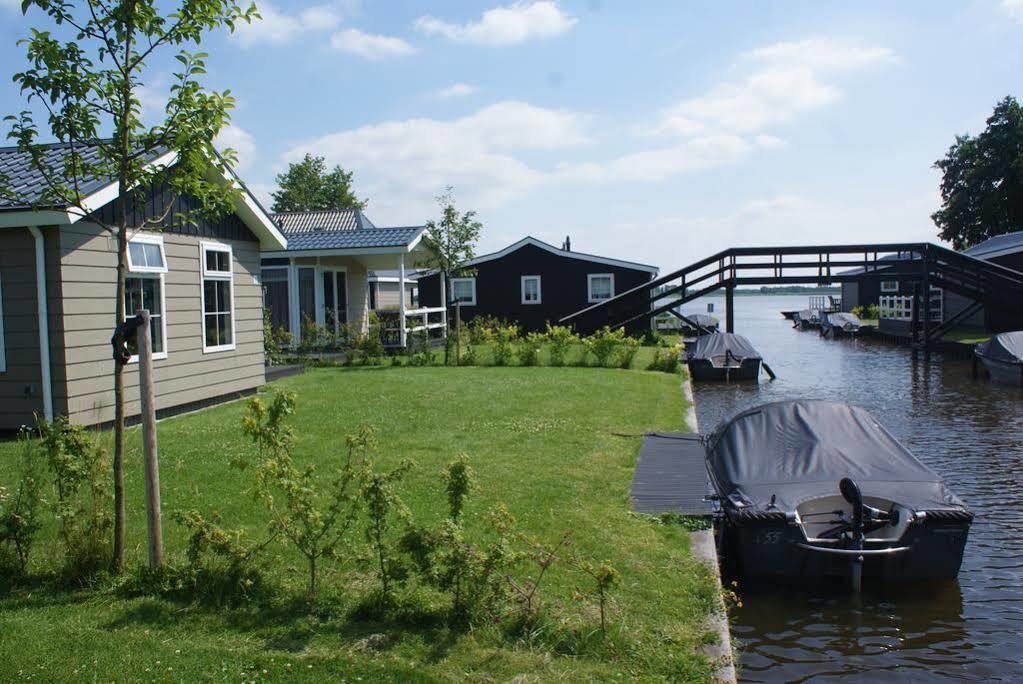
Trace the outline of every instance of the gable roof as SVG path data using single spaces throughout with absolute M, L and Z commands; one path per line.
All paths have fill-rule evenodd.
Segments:
M 499 251 L 476 257 L 466 262 L 464 266 L 472 266 L 502 258 L 523 247 L 531 245 L 562 257 L 577 259 L 613 266 L 643 271 L 656 275 L 659 271 L 658 267 L 644 264 L 561 249 L 528 235 L 521 240 Z
M 0 179 L 4 179 L 13 196 L 0 196 L 0 228 L 46 225 L 65 225 L 75 223 L 84 218 L 79 210 L 64 206 L 40 207 L 34 206 L 42 200 L 47 186 L 44 174 L 33 164 L 31 155 L 15 147 L 0 148 Z M 239 217 L 265 247 L 286 247 L 287 241 L 263 207 L 233 171 L 218 169 L 217 179 L 229 183 L 237 183 L 241 191 L 233 202 L 233 208 Z M 81 182 L 79 192 L 84 197 L 82 203 L 89 212 L 95 211 L 117 198 L 119 191 L 117 180 L 109 178 L 90 178 Z M 72 149 L 70 144 L 40 145 L 45 165 L 59 173 Z M 159 150 L 152 153 L 147 160 L 148 165 L 165 167 L 175 164 L 178 155 L 171 151 Z M 99 144 L 78 146 L 78 152 L 88 161 L 97 161 L 99 157 Z
M 332 250 L 350 250 L 405 247 L 413 246 L 424 229 L 421 225 L 409 227 L 379 228 L 329 231 L 317 230 L 288 233 L 288 252 L 299 251 Z
M 369 229 L 377 228 L 361 210 L 324 210 L 322 211 L 301 211 L 277 213 L 272 216 L 286 235 L 295 232 L 318 230 L 323 231 L 335 231 Z
M 1023 251 L 1023 230 L 992 237 L 962 252 L 969 256 L 982 259 L 987 259 Z

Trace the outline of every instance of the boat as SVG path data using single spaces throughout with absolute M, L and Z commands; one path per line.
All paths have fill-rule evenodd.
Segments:
M 817 309 L 804 309 L 797 312 L 793 318 L 793 327 L 802 330 L 811 329 L 815 329 L 820 326 L 821 312 Z
M 691 377 L 698 381 L 715 381 L 758 380 L 763 358 L 746 338 L 735 334 L 718 332 L 697 338 L 691 347 L 687 347 L 687 362 Z
M 1019 386 L 1023 386 L 1023 331 L 1015 331 L 997 334 L 988 341 L 977 344 L 974 349 L 975 354 L 988 370 L 993 380 L 998 383 Z
M 693 314 L 684 314 L 684 317 L 704 330 L 712 333 L 717 332 L 719 325 L 719 320 L 715 317 L 711 315 L 703 313 L 697 313 Z M 688 328 L 693 332 L 699 335 L 703 335 L 707 332 L 701 332 L 698 328 L 692 327 L 683 321 L 683 325 Z
M 823 336 L 837 337 L 846 336 L 855 336 L 868 327 L 859 317 L 854 314 L 846 312 L 826 312 L 821 314 L 820 321 L 820 329 Z
M 898 441 L 867 411 L 844 403 L 815 400 L 774 402 L 749 409 L 722 423 L 706 439 L 706 463 L 717 511 L 715 523 L 722 554 L 747 579 L 782 579 L 799 581 L 836 578 L 859 591 L 864 577 L 885 580 L 950 580 L 958 575 L 973 514 L 945 483 Z
M 798 310 L 784 310 L 780 312 L 784 319 L 789 320 L 794 320 L 795 316 L 798 314 Z

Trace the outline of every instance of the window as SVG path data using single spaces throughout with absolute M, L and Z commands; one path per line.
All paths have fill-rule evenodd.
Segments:
M 890 293 L 897 293 L 899 290 L 899 285 L 898 281 L 888 280 L 883 280 L 880 284 L 880 288 L 881 292 Z
M 611 299 L 614 295 L 614 274 L 587 274 L 588 286 L 588 302 L 593 303 Z
M 138 234 L 129 241 L 128 248 L 129 271 L 125 279 L 125 298 L 124 305 L 126 318 L 133 316 L 141 309 L 148 309 L 150 317 L 150 336 L 154 360 L 167 358 L 166 322 L 164 314 L 165 308 L 165 275 L 167 271 L 163 240 L 162 236 L 150 234 Z M 132 356 L 131 361 L 137 361 L 136 339 L 132 338 L 127 345 Z
M 538 275 L 521 276 L 521 304 L 541 304 L 541 277 Z
M 3 302 L 2 279 L 0 279 L 0 373 L 6 372 L 6 360 L 5 343 L 3 317 Z
M 467 278 L 451 278 L 451 298 L 453 302 L 467 306 L 476 305 L 477 301 L 476 288 L 476 278 L 471 277 Z
M 214 243 L 201 243 L 202 283 L 203 352 L 233 350 L 235 337 L 233 309 L 233 258 L 231 246 Z

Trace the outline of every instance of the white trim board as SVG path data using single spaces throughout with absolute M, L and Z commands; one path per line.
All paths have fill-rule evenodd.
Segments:
M 659 273 L 659 268 L 643 264 L 560 249 L 531 236 L 528 236 L 499 251 L 477 257 L 464 263 L 463 268 L 502 258 L 523 247 L 529 245 L 534 246 L 559 256 L 647 272 L 654 274 Z
M 520 278 L 520 304 L 525 305 L 538 305 L 542 304 L 542 277 L 538 274 L 532 274 L 530 275 L 522 275 Z M 526 282 L 536 280 L 536 293 L 537 297 L 535 301 L 528 301 L 526 297 Z
M 200 293 L 199 291 L 201 313 L 200 330 L 203 354 L 226 351 L 232 351 L 236 349 L 237 323 L 237 313 L 235 300 L 233 247 L 228 244 L 210 241 L 200 241 L 199 245 L 200 255 Z M 206 330 L 205 280 L 215 280 L 229 283 L 231 328 L 231 343 L 212 346 L 207 346 Z M 228 271 L 207 271 L 206 260 L 207 251 L 215 251 L 228 252 Z

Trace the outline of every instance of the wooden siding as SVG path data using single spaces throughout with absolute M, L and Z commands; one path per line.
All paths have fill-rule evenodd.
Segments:
M 168 358 L 154 360 L 157 410 L 249 390 L 264 383 L 261 291 L 257 278 L 259 271 L 259 245 L 256 241 L 219 239 L 233 247 L 235 350 L 204 353 L 202 347 L 200 237 L 169 232 L 163 235 L 168 269 L 165 286 Z M 79 223 L 61 229 L 61 268 L 64 290 L 63 335 L 66 360 L 67 411 L 73 421 L 84 424 L 104 423 L 113 419 L 113 364 L 109 342 L 114 322 L 116 262 L 116 242 L 95 224 Z M 137 364 L 126 366 L 127 415 L 139 413 Z
M 526 330 L 539 330 L 544 328 L 546 322 L 556 323 L 560 318 L 592 305 L 588 301 L 588 274 L 614 273 L 614 291 L 616 295 L 650 281 L 653 277 L 650 272 L 555 254 L 534 245 L 528 244 L 502 257 L 475 265 L 477 302 L 475 306 L 461 306 L 462 321 L 468 321 L 479 315 L 494 316 L 516 322 Z M 420 276 L 418 281 L 420 305 L 424 307 L 440 306 L 439 275 Z M 521 304 L 521 277 L 525 275 L 541 275 L 541 304 Z
M 399 283 L 391 282 L 377 282 L 372 284 L 377 288 L 375 306 L 375 310 L 397 310 L 400 308 L 399 287 Z M 413 309 L 412 294 L 413 285 L 406 283 L 406 308 Z

